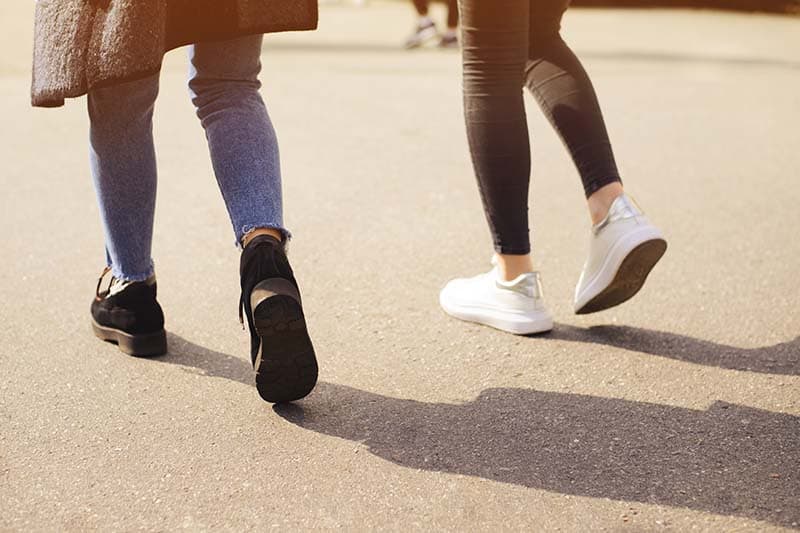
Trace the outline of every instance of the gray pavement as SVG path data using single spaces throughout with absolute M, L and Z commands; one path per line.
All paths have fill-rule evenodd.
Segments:
M 178 529 L 758 531 L 797 528 L 800 523 L 800 323 L 798 274 L 800 270 L 800 136 L 800 19 L 705 12 L 573 10 L 565 21 L 565 33 L 594 77 L 627 186 L 667 235 L 671 246 L 640 296 L 620 308 L 583 318 L 571 314 L 570 297 L 581 266 L 588 230 L 578 178 L 558 140 L 529 100 L 535 172 L 531 195 L 536 259 L 558 327 L 549 335 L 525 339 L 449 319 L 437 307 L 437 290 L 451 277 L 485 270 L 491 251 L 471 172 L 461 115 L 458 53 L 430 49 L 409 54 L 397 49 L 412 21 L 407 5 L 377 2 L 360 9 L 346 3 L 323 6 L 319 32 L 270 36 L 264 48 L 264 92 L 281 141 L 287 221 L 296 238 L 290 248 L 321 365 L 321 383 L 309 399 L 275 410 L 256 395 L 247 356 L 248 338 L 237 325 L 237 252 L 199 128 L 185 92 L 185 53 L 169 54 L 155 125 L 161 169 L 154 251 L 171 352 L 155 361 L 130 358 L 91 336 L 87 309 L 102 262 L 102 238 L 87 167 L 85 101 L 75 101 L 59 111 L 28 108 L 31 2 L 0 3 L 0 98 L 4 123 L 0 145 L 3 185 L 0 347 L 0 530 L 169 530 Z

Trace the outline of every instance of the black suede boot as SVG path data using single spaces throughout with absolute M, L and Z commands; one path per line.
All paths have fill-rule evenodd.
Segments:
M 251 360 L 256 371 L 256 384 L 258 392 L 264 400 L 274 403 L 288 402 L 302 398 L 309 394 L 316 384 L 318 373 L 318 367 L 313 347 L 307 330 L 298 287 L 281 242 L 271 236 L 261 235 L 252 239 L 242 252 L 240 267 L 241 284 L 240 319 L 243 323 L 242 309 L 246 317 L 251 336 Z
M 102 340 L 116 343 L 121 351 L 130 355 L 141 357 L 157 356 L 166 353 L 167 345 L 163 312 L 156 299 L 157 288 L 154 278 L 148 281 L 120 283 L 112 277 L 108 290 L 100 292 L 100 286 L 104 277 L 111 269 L 105 268 L 98 281 L 96 296 L 91 305 L 92 324 L 95 335 Z

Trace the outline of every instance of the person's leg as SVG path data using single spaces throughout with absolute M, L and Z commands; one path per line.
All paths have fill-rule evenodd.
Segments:
M 251 360 L 256 371 L 256 383 L 259 394 L 269 402 L 292 401 L 306 396 L 314 387 L 318 373 L 317 362 L 304 317 L 298 285 L 285 252 L 285 244 L 288 234 L 283 223 L 280 164 L 276 135 L 259 92 L 260 55 L 263 36 L 259 35 L 220 42 L 194 45 L 191 49 L 190 93 L 207 136 L 215 174 L 232 222 L 237 241 L 243 248 L 240 260 L 240 279 L 242 290 L 240 302 L 241 319 L 246 318 L 251 337 Z
M 440 292 L 440 304 L 447 313 L 457 318 L 490 326 L 516 334 L 530 334 L 548 331 L 553 327 L 553 318 L 544 306 L 539 273 L 532 271 L 528 225 L 528 192 L 530 173 L 530 149 L 523 97 L 524 67 L 527 60 L 529 0 L 461 0 L 462 16 L 464 107 L 469 146 L 485 212 L 492 234 L 496 253 L 492 270 L 474 277 L 451 280 Z
M 580 62 L 560 36 L 561 17 L 569 5 L 569 0 L 533 0 L 530 15 L 529 60 L 526 66 L 526 84 L 568 149 L 581 177 L 594 224 L 604 217 L 613 200 L 623 192 L 620 178 L 600 107 L 592 83 Z
M 440 38 L 439 46 L 443 48 L 458 48 L 458 37 L 457 30 L 459 18 L 458 9 L 458 0 L 447 0 L 447 7 L 448 11 L 447 16 L 447 28 L 442 34 Z
M 429 4 L 428 0 L 411 0 L 417 12 L 420 17 L 424 17 L 428 15 L 429 8 Z
M 88 94 L 88 108 L 90 120 L 90 163 L 105 236 L 107 268 L 98 282 L 97 292 L 91 304 L 92 327 L 97 337 L 115 343 L 123 352 L 137 356 L 151 356 L 166 353 L 167 346 L 163 312 L 156 299 L 156 286 L 151 252 L 157 176 L 152 130 L 154 103 L 158 93 L 158 75 L 145 79 L 93 90 Z M 109 269 L 113 277 L 108 288 L 101 291 L 102 278 Z
M 461 0 L 463 51 L 464 108 L 469 146 L 485 212 L 492 234 L 501 273 L 506 280 L 513 279 L 522 273 L 531 271 L 528 219 L 528 195 L 531 164 L 529 139 L 523 97 L 525 66 L 528 59 L 529 0 Z
M 90 164 L 105 237 L 107 261 L 115 278 L 133 281 L 143 281 L 153 274 L 151 251 L 157 180 L 156 159 L 153 139 L 152 120 L 159 84 L 157 75 L 145 79 L 93 90 L 88 95 L 88 109 L 90 120 Z
M 579 61 L 559 35 L 561 18 L 569 4 L 568 0 L 532 0 L 530 19 L 529 61 L 526 67 L 526 84 L 536 98 L 541 108 L 559 134 L 570 153 L 581 177 L 593 225 L 588 256 L 576 288 L 574 306 L 576 313 L 590 313 L 616 306 L 632 297 L 641 289 L 649 273 L 666 249 L 666 243 L 660 231 L 650 223 L 641 210 L 624 193 L 600 107 L 590 79 Z
M 281 176 L 277 137 L 259 90 L 261 86 L 258 76 L 261 68 L 260 58 L 263 36 L 257 35 L 221 42 L 197 44 L 190 48 L 191 67 L 189 84 L 191 96 L 206 135 L 215 175 L 232 223 L 236 242 L 242 245 L 258 234 L 267 233 L 282 239 L 288 236 L 283 220 Z
M 429 40 L 437 36 L 438 32 L 435 24 L 429 15 L 429 0 L 412 0 L 418 17 L 414 30 L 409 37 L 405 40 L 404 47 L 408 49 L 418 48 L 424 44 Z
M 448 10 L 447 19 L 447 25 L 448 29 L 456 30 L 459 20 L 458 4 L 458 0 L 447 0 L 447 6 Z

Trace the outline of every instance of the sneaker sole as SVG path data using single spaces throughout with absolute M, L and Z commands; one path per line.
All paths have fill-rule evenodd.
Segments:
M 104 341 L 116 344 L 121 352 L 137 357 L 153 357 L 163 355 L 167 352 L 167 342 L 165 330 L 149 334 L 143 334 L 133 335 L 117 329 L 102 326 L 92 319 L 92 326 L 94 334 L 99 338 Z
M 458 319 L 492 327 L 499 330 L 517 335 L 528 335 L 548 332 L 554 328 L 553 318 L 547 312 L 535 317 L 525 317 L 500 311 L 495 309 L 491 309 L 470 307 L 448 302 L 445 293 L 440 293 L 440 305 L 447 314 Z
M 254 365 L 256 373 L 256 386 L 260 396 L 266 401 L 272 403 L 280 403 L 298 400 L 308 395 L 316 385 L 318 374 L 318 366 L 312 343 L 307 331 L 307 327 L 298 292 L 292 283 L 282 278 L 274 278 L 258 283 L 251 294 L 254 325 L 260 340 L 260 346 Z
M 659 238 L 655 238 L 644 242 L 633 248 L 623 260 L 610 284 L 594 297 L 574 312 L 578 314 L 588 314 L 598 312 L 621 304 L 630 299 L 639 292 L 651 271 L 664 254 L 667 247 L 666 240 Z
M 431 27 L 424 30 L 414 37 L 415 38 L 404 43 L 404 48 L 408 50 L 419 48 L 421 47 L 438 36 L 438 31 L 435 27 Z

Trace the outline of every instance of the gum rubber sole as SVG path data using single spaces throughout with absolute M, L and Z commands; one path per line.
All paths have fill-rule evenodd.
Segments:
M 253 317 L 256 331 L 260 339 L 260 346 L 254 365 L 256 372 L 256 387 L 261 397 L 266 401 L 272 403 L 280 403 L 298 400 L 308 395 L 316 385 L 318 374 L 318 366 L 313 347 L 310 339 L 301 305 L 291 294 L 273 294 L 259 301 L 253 309 Z
M 92 326 L 95 336 L 104 341 L 116 344 L 122 352 L 135 357 L 153 357 L 162 355 L 167 352 L 167 342 L 166 333 L 164 329 L 154 333 L 133 335 L 120 330 L 99 325 L 96 321 L 92 320 Z
M 664 254 L 668 245 L 664 239 L 651 239 L 640 244 L 625 257 L 610 284 L 596 296 L 575 312 L 579 314 L 587 314 L 601 311 L 618 305 L 632 298 L 643 286 L 651 270 Z

